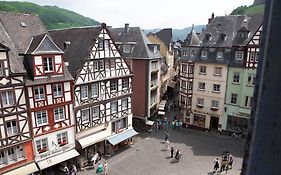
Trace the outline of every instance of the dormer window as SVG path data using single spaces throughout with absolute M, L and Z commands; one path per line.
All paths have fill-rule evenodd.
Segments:
M 235 59 L 239 61 L 242 60 L 243 60 L 244 54 L 244 52 L 242 51 L 236 51 L 235 54 Z
M 206 50 L 202 50 L 201 55 L 202 60 L 203 59 L 207 59 L 207 56 L 208 52 Z
M 239 37 L 242 39 L 247 39 L 248 37 L 248 32 L 239 32 Z
M 53 59 L 54 58 L 49 57 L 45 57 L 43 58 L 44 68 L 44 72 L 52 72 L 54 70 Z
M 216 60 L 217 59 L 218 60 L 222 60 L 223 58 L 223 52 L 222 51 L 218 51 L 217 54 Z
M 98 46 L 99 50 L 105 50 L 109 48 L 109 41 L 110 40 L 106 39 L 99 38 L 98 41 Z
M 131 53 L 131 46 L 127 44 L 125 45 L 123 45 L 123 53 Z
M 211 35 L 210 33 L 206 33 L 205 35 L 205 39 L 206 41 L 210 41 L 212 36 Z
M 153 53 L 157 53 L 158 49 L 157 45 L 156 44 L 153 48 Z

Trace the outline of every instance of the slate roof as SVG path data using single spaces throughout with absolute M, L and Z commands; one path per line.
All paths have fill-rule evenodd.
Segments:
M 187 39 L 185 43 L 185 46 L 198 46 L 200 45 L 200 41 L 198 36 L 194 30 L 193 28 L 190 33 L 188 35 Z
M 83 27 L 79 28 L 73 28 L 58 30 L 53 30 L 49 31 L 49 33 L 52 37 L 53 41 L 62 49 L 60 50 L 64 50 L 64 60 L 69 63 L 69 64 L 68 68 L 73 77 L 77 77 L 76 76 L 77 71 L 81 68 L 84 62 L 84 59 L 89 55 L 90 49 L 98 35 L 100 27 Z M 67 42 L 65 41 L 70 42 L 70 44 L 65 51 L 64 49 L 64 42 Z
M 166 28 L 164 29 L 163 29 L 156 33 L 156 36 L 162 40 L 165 44 L 168 49 L 171 42 L 172 44 L 172 28 Z
M 16 49 L 19 54 L 24 54 L 27 49 L 30 43 L 32 37 L 35 36 L 39 35 L 43 33 L 46 33 L 47 31 L 41 21 L 37 15 L 29 14 L 23 14 L 7 12 L 0 12 L 0 19 L 3 25 L 7 31 L 16 48 Z
M 263 19 L 263 15 L 230 15 L 228 16 L 218 16 L 213 19 L 208 25 L 206 29 L 200 34 L 199 38 L 202 43 L 201 42 L 201 47 L 224 47 L 241 46 L 245 46 L 253 36 L 261 24 Z M 238 32 L 240 28 L 245 28 L 249 30 L 249 35 L 247 39 L 241 40 L 238 36 Z M 206 35 L 210 34 L 210 40 L 206 40 Z M 222 40 L 221 35 L 223 34 L 226 36 L 224 41 Z
M 115 42 L 124 43 L 131 42 L 135 42 L 136 44 L 134 47 L 133 52 L 131 53 L 123 53 L 121 54 L 125 57 L 143 59 L 150 59 L 161 58 L 160 52 L 155 53 L 151 52 L 148 46 L 149 44 L 153 45 L 144 33 L 139 27 L 129 27 L 129 30 L 127 31 L 124 30 L 124 28 L 110 28 L 109 30 Z
M 11 73 L 26 73 L 26 72 L 22 63 L 16 51 L 15 47 L 3 25 L 0 22 L 0 43 L 4 45 L 4 49 L 6 46 L 9 51 L 8 52 L 8 57 L 10 64 L 10 69 Z

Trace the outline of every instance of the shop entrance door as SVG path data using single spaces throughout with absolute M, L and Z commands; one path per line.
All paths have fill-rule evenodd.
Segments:
M 219 122 L 219 118 L 214 116 L 211 116 L 211 119 L 210 126 L 211 124 L 210 129 L 213 130 L 217 130 L 218 128 Z

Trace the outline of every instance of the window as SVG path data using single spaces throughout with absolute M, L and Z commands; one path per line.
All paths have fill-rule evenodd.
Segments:
M 99 66 L 98 61 L 93 61 L 93 66 L 95 71 L 99 70 Z
M 24 149 L 23 145 L 20 145 L 16 147 L 17 155 L 18 159 L 24 159 L 25 157 Z
M 35 88 L 34 86 L 34 91 L 35 99 L 36 101 L 40 100 L 44 100 L 45 99 L 44 92 L 44 86 L 36 86 Z
M 192 58 L 195 54 L 195 50 L 193 49 L 192 49 L 190 55 Z
M 188 90 L 192 90 L 193 82 L 189 81 L 188 83 L 187 81 Z
M 200 66 L 200 69 L 199 74 L 206 74 L 206 66 Z
M 118 104 L 117 101 L 112 102 L 110 104 L 111 114 L 116 113 L 118 109 L 117 108 Z
M 11 162 L 12 162 L 16 161 L 16 157 L 17 157 L 16 153 L 15 148 L 10 148 L 6 151 L 8 152 L 8 161 Z
M 4 76 L 5 75 L 4 68 L 4 64 L 0 62 L 0 76 Z
M 182 66 L 182 72 L 186 73 L 187 71 L 187 66 L 188 65 L 184 64 Z
M 254 74 L 248 74 L 247 85 L 254 86 L 255 84 L 256 79 L 256 75 Z
M 234 72 L 233 77 L 233 83 L 235 83 L 239 84 L 240 80 L 240 73 L 238 72 Z
M 251 52 L 250 55 L 250 62 L 254 62 L 255 60 L 255 53 Z
M 249 96 L 245 96 L 245 101 L 244 106 L 246 107 L 250 107 L 251 109 L 252 106 L 252 102 L 253 98 Z
M 215 108 L 215 109 L 219 108 L 219 101 L 215 100 L 212 100 L 212 104 L 211 108 Z
M 15 102 L 14 103 L 14 98 L 13 91 L 5 91 L 1 92 L 2 105 L 5 106 L 9 106 L 14 104 Z
M 157 62 L 153 61 L 155 62 L 151 62 L 151 70 L 154 71 L 158 69 L 158 65 L 157 67 L 158 62 L 156 61 Z
M 199 82 L 198 85 L 200 91 L 205 91 L 205 83 L 203 82 Z
M 186 89 L 187 85 L 187 82 L 185 80 L 181 80 L 181 87 L 184 89 Z
M 47 142 L 47 138 L 43 138 L 45 139 L 37 140 L 36 143 L 36 150 L 40 153 L 46 152 L 48 149 Z
M 205 115 L 194 114 L 194 120 L 193 124 L 201 127 L 205 127 L 205 123 L 206 117 Z
M 127 122 L 128 124 L 127 119 L 128 118 L 125 118 L 121 119 L 115 122 L 112 122 L 112 133 L 118 132 L 116 133 L 123 131 L 124 128 L 127 128 Z
M 62 95 L 62 84 L 55 84 L 54 83 L 53 88 L 54 97 L 61 97 Z
M 100 116 L 100 113 L 99 106 L 96 106 L 92 108 L 92 115 L 93 121 L 96 120 L 98 120 Z
M 43 57 L 44 71 L 47 72 L 52 72 L 54 68 L 53 63 L 53 58 L 49 57 L 45 57 L 44 59 Z
M 183 56 L 187 56 L 188 54 L 187 50 L 183 50 L 182 53 Z
M 123 45 L 123 53 L 131 53 L 131 46 L 127 44 Z
M 207 59 L 207 53 L 209 53 L 205 50 L 204 49 L 201 53 L 201 58 L 203 59 Z
M 117 91 L 118 89 L 118 81 L 116 80 L 111 80 L 110 83 L 110 87 L 111 93 L 113 91 Z
M 220 85 L 218 84 L 213 84 L 213 92 L 220 92 Z
M 4 151 L 0 151 L 0 166 L 4 165 L 6 163 L 5 158 L 5 152 Z
M 35 113 L 36 117 L 36 122 L 38 126 L 46 125 L 48 122 L 47 116 L 47 112 L 45 111 L 40 111 Z
M 219 76 L 223 75 L 222 74 L 222 67 L 215 67 L 214 74 L 214 75 Z
M 248 32 L 239 32 L 239 37 L 242 39 L 247 39 L 248 37 Z
M 67 132 L 62 132 L 64 133 L 57 134 L 57 143 L 61 146 L 62 146 L 68 143 L 67 134 Z
M 151 96 L 150 101 L 150 106 L 155 104 L 156 102 L 156 95 L 152 95 L 154 96 Z
M 104 61 L 103 60 L 99 60 L 98 62 L 99 70 L 104 70 Z
M 106 39 L 104 41 L 104 48 L 105 50 L 109 48 L 109 41 L 110 40 Z
M 123 98 L 121 101 L 121 108 L 122 110 L 126 110 L 128 107 L 128 98 Z
M 83 109 L 85 110 L 81 110 L 81 115 L 82 123 L 85 123 L 90 121 L 89 114 L 89 109 Z
M 217 54 L 217 55 L 216 59 L 219 60 L 223 59 L 223 52 L 222 51 L 218 51 Z
M 157 45 L 154 45 L 153 49 L 153 53 L 157 53 L 158 49 Z
M 238 131 L 238 128 L 245 130 L 247 130 L 248 126 L 249 119 L 245 118 L 239 117 L 228 115 L 227 118 L 227 124 L 226 128 L 227 130 Z
M 99 87 L 98 83 L 93 83 L 91 87 L 92 98 L 93 97 L 95 97 L 99 95 Z
M 129 78 L 123 78 L 122 81 L 122 89 L 127 89 L 129 86 Z
M 243 60 L 244 54 L 244 52 L 242 51 L 236 51 L 235 54 L 235 59 L 238 60 Z
M 202 98 L 197 98 L 197 106 L 204 106 L 204 99 Z
M 59 108 L 54 109 L 54 112 L 55 122 L 59 121 L 64 120 L 64 111 L 63 107 L 59 107 Z
M 11 121 L 9 121 L 6 123 L 6 127 L 7 133 L 9 136 L 14 135 L 18 133 L 18 130 L 17 121 L 15 120 Z
M 82 87 L 81 85 L 81 97 L 82 101 L 83 99 L 87 99 L 88 97 L 88 86 L 87 85 L 83 85 Z
M 231 99 L 230 103 L 235 104 L 237 104 L 237 100 L 238 94 L 236 94 L 232 93 L 231 95 Z

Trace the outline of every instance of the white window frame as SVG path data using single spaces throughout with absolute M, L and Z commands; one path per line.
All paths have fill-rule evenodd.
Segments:
M 238 96 L 239 95 L 235 93 L 231 93 L 230 102 L 232 104 L 237 104 Z
M 235 54 L 235 59 L 239 61 L 243 60 L 244 58 L 244 52 L 242 51 L 236 51 Z
M 222 74 L 222 67 L 215 67 L 214 71 L 214 75 L 217 76 L 221 76 Z
M 253 97 L 249 96 L 245 96 L 244 106 L 250 108 L 252 107 L 252 103 Z
M 101 70 L 99 71 L 104 70 L 104 61 L 103 60 L 99 60 L 98 63 L 98 69 Z
M 53 84 L 53 93 L 55 98 L 58 97 L 62 97 L 62 93 L 63 89 L 62 88 L 62 84 L 60 83 L 56 84 Z
M 220 92 L 221 86 L 220 84 L 213 84 L 213 92 L 218 93 Z
M 128 89 L 129 85 L 129 78 L 122 78 L 122 87 L 123 91 L 124 89 Z
M 252 52 L 250 52 L 249 59 L 250 62 L 254 62 L 255 60 L 256 53 Z
M 197 98 L 197 106 L 202 106 L 203 108 L 204 104 L 204 98 Z
M 182 64 L 182 71 L 183 73 L 187 73 L 187 65 L 186 64 Z
M 44 139 L 36 140 L 35 142 L 36 150 L 40 155 L 40 150 L 42 149 L 46 149 L 45 150 L 44 152 L 48 151 L 48 139 L 46 138 L 42 138 Z M 41 153 L 43 153 L 42 151 Z
M 6 164 L 7 160 L 6 162 L 6 154 L 4 150 L 1 150 L 0 153 L 0 167 Z
M 15 147 L 11 147 L 7 149 L 7 156 L 9 164 L 11 162 L 16 162 L 17 160 L 17 153 Z M 10 152 L 14 152 L 12 154 L 8 153 Z
M 207 59 L 208 53 L 208 51 L 206 50 L 202 50 L 201 53 L 201 58 L 203 59 Z
M 26 156 L 25 155 L 24 146 L 23 145 L 20 145 L 16 146 L 16 148 L 17 156 L 18 160 L 23 159 L 25 159 Z
M 64 145 L 68 144 L 68 141 L 67 132 L 65 132 L 57 134 L 57 144 L 60 145 Z
M 124 44 L 123 47 L 123 53 L 131 53 L 131 46 L 128 44 Z
M 92 83 L 91 86 L 91 91 L 92 95 L 91 93 L 92 97 L 96 97 L 99 96 L 99 84 L 97 83 Z
M 211 108 L 218 109 L 219 107 L 219 101 L 217 100 L 213 100 L 211 102 L 212 104 Z
M 93 67 L 94 71 L 98 71 L 99 69 L 99 62 L 97 61 L 93 61 Z
M 124 98 L 122 98 L 121 101 L 121 109 L 124 110 L 128 109 L 128 97 Z
M 6 122 L 6 127 L 7 135 L 10 136 L 16 135 L 20 132 L 19 131 L 17 120 L 11 120 Z M 11 126 L 8 126 L 9 125 Z
M 35 111 L 36 122 L 37 126 L 43 126 L 48 124 L 48 120 L 47 111 L 37 111 L 36 113 Z
M 201 91 L 205 91 L 205 89 L 206 83 L 204 82 L 198 82 L 198 90 Z
M 118 80 L 111 80 L 110 83 L 110 92 L 114 92 L 118 91 Z
M 118 112 L 118 102 L 116 101 L 112 101 L 114 102 L 110 102 L 110 110 L 111 114 L 114 114 Z
M 90 122 L 90 118 L 89 109 L 82 109 L 81 112 L 81 119 L 82 123 L 85 123 Z M 87 115 L 84 115 L 85 114 Z
M 200 66 L 199 69 L 199 74 L 203 74 L 206 75 L 207 73 L 207 66 Z
M 58 122 L 64 120 L 65 118 L 64 108 L 62 107 L 57 107 L 59 108 L 55 108 L 54 111 L 54 118 L 55 122 Z
M 54 58 L 50 57 L 43 57 L 43 64 L 44 72 L 48 73 L 49 72 L 53 72 L 54 70 Z
M 35 101 L 37 101 L 44 100 L 45 98 L 45 91 L 44 86 L 35 86 L 34 88 L 33 86 L 34 94 Z
M 95 106 L 93 107 L 92 108 L 92 117 L 93 121 L 96 120 L 98 120 L 100 117 L 100 107 L 99 106 Z
M 4 62 L 0 62 L 0 76 L 2 76 L 0 77 L 5 76 L 5 71 Z
M 82 101 L 83 100 L 88 99 L 88 85 L 82 85 L 81 87 L 80 85 L 80 91 Z
M 218 60 L 222 60 L 223 58 L 223 51 L 217 51 L 216 59 Z
M 247 80 L 247 85 L 250 86 L 255 86 L 256 80 L 256 74 L 250 74 L 249 72 Z
M 10 106 L 11 106 L 15 104 L 14 93 L 12 90 L 7 90 L 9 91 L 2 91 L 1 94 L 1 98 L 3 107 Z

